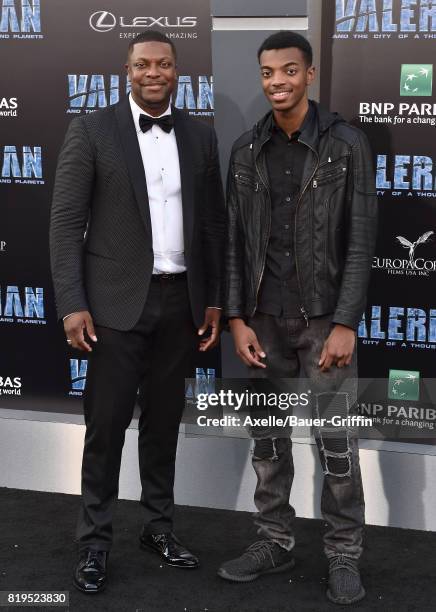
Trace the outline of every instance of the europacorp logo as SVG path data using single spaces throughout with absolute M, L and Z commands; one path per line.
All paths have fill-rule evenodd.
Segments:
M 396 243 L 408 251 L 408 257 L 386 257 L 374 256 L 372 266 L 373 269 L 384 270 L 390 275 L 430 277 L 430 273 L 436 272 L 436 259 L 431 259 L 417 256 L 417 249 L 434 242 L 435 231 L 431 230 L 425 232 L 413 240 L 400 235 L 395 237 Z
M 420 375 L 419 371 L 389 369 L 388 394 L 388 398 L 394 400 L 419 401 L 420 391 L 419 383 Z
M 402 64 L 401 67 L 400 90 L 400 96 L 432 96 L 432 88 L 433 64 Z

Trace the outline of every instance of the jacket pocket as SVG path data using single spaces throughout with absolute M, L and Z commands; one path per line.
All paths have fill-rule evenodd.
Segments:
M 334 162 L 328 162 L 319 167 L 313 179 L 312 185 L 314 189 L 325 184 L 337 182 L 339 183 L 346 180 L 348 167 L 346 157 Z
M 261 184 L 252 177 L 246 174 L 237 171 L 234 175 L 236 182 L 242 185 L 249 187 L 253 189 L 253 191 L 258 192 L 262 190 Z

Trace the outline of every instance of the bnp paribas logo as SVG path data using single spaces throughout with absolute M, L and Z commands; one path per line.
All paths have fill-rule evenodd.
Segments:
M 388 394 L 388 398 L 394 400 L 419 401 L 419 384 L 420 372 L 418 371 L 399 370 L 391 369 L 389 371 Z
M 432 96 L 432 85 L 433 65 L 429 64 L 402 64 L 401 68 L 400 91 L 400 96 Z

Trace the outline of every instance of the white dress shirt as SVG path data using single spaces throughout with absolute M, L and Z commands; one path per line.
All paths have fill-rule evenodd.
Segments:
M 149 115 L 137 105 L 130 94 L 129 99 L 144 167 L 146 180 L 152 229 L 154 260 L 153 274 L 168 273 L 180 273 L 186 271 L 184 254 L 183 218 L 180 170 L 178 151 L 174 128 L 168 134 L 156 124 L 146 132 L 142 132 L 139 125 L 140 114 Z M 167 110 L 160 116 L 170 115 L 172 107 L 168 106 Z

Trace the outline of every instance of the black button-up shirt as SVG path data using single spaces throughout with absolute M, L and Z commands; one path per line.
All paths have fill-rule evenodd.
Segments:
M 298 140 L 301 134 L 316 121 L 315 110 L 309 103 L 309 109 L 299 131 L 293 133 L 290 138 L 273 120 L 270 140 L 264 145 L 271 197 L 271 228 L 263 277 L 259 291 L 257 311 L 268 314 L 286 317 L 302 317 L 299 289 L 295 265 L 294 244 L 295 207 L 300 192 L 303 169 L 308 148 Z

